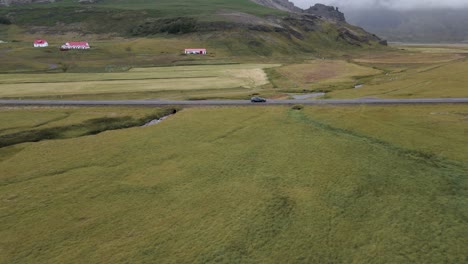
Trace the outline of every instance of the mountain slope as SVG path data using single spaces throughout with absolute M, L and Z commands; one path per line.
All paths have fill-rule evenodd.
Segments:
M 190 39 L 195 40 L 209 47 L 216 47 L 232 55 L 259 55 L 264 56 L 308 53 L 326 50 L 342 50 L 360 47 L 375 47 L 384 44 L 378 37 L 348 24 L 343 20 L 323 16 L 304 11 L 283 0 L 261 0 L 262 5 L 249 0 L 193 0 L 189 2 L 182 0 L 103 0 L 90 5 L 84 5 L 75 0 L 65 0 L 47 4 L 14 5 L 0 10 L 0 16 L 6 17 L 16 25 L 26 29 L 33 34 L 64 34 L 74 32 L 84 35 L 91 34 L 112 34 L 125 37 L 176 37 L 183 41 Z

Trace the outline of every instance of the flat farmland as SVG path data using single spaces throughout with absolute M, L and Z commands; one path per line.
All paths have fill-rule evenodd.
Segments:
M 280 88 L 319 89 L 325 89 L 331 86 L 339 86 L 345 84 L 352 85 L 358 77 L 377 75 L 382 73 L 380 70 L 369 67 L 362 66 L 344 61 L 338 60 L 315 60 L 300 64 L 293 64 L 287 65 L 274 69 L 276 73 L 275 85 Z
M 142 68 L 137 68 L 121 73 L 74 73 L 40 74 L 5 74 L 0 76 L 0 97 L 5 98 L 82 95 L 109 94 L 172 91 L 208 90 L 223 89 L 229 90 L 238 88 L 251 89 L 267 84 L 268 80 L 263 68 L 279 66 L 274 64 L 235 64 L 233 65 L 185 66 Z
M 464 105 L 436 105 L 430 106 L 307 107 L 300 111 L 284 107 L 221 107 L 184 109 L 156 125 L 107 131 L 94 135 L 20 143 L 0 148 L 0 263 L 123 263 L 127 262 L 156 263 L 260 263 L 272 262 L 343 263 L 463 263 L 466 257 L 468 206 L 468 158 L 466 137 L 468 108 Z M 143 116 L 161 109 L 105 108 L 61 108 L 42 110 L 38 108 L 8 108 L 0 113 L 0 125 L 14 118 L 23 120 L 12 124 L 16 132 L 39 125 L 36 120 L 49 121 L 48 126 L 78 124 L 89 126 L 82 117 L 87 114 L 94 119 L 100 117 Z M 60 111 L 68 112 L 71 117 L 54 124 L 52 119 L 60 117 Z
M 451 49 L 444 49 L 429 47 L 423 49 L 411 48 L 409 49 L 414 52 L 390 53 L 372 53 L 366 54 L 359 58 L 355 58 L 353 61 L 358 63 L 381 64 L 416 64 L 439 63 L 443 63 L 448 62 L 459 59 L 464 58 L 464 56 L 457 53 L 464 53 L 467 51 L 458 52 Z
M 466 73 L 468 69 L 468 61 L 464 59 L 447 63 L 437 64 L 428 64 L 415 67 L 410 67 L 403 70 L 394 71 L 367 81 L 360 89 L 350 89 L 334 91 L 328 95 L 333 98 L 358 98 L 365 97 L 388 98 L 433 98 L 456 97 L 468 97 L 468 76 Z

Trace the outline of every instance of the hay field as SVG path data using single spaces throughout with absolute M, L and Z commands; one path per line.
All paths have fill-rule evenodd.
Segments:
M 0 75 L 0 98 L 61 96 L 78 95 L 91 95 L 98 94 L 102 95 L 109 94 L 172 91 L 178 91 L 243 88 L 250 89 L 264 85 L 268 83 L 267 77 L 263 70 L 265 68 L 279 66 L 274 64 L 247 64 L 241 65 L 178 66 L 172 67 L 135 68 L 127 72 L 121 73 L 71 73 L 49 74 L 8 74 Z
M 0 149 L 0 262 L 5 263 L 239 263 L 287 263 L 294 262 L 317 263 L 461 263 L 466 260 L 468 201 L 468 159 L 466 134 L 468 109 L 465 105 L 437 105 L 433 106 L 369 107 L 306 107 L 302 112 L 283 107 L 248 108 L 244 107 L 185 109 L 155 126 L 109 131 L 92 136 L 18 144 Z M 21 110 L 10 110 L 32 122 L 45 111 L 32 115 Z M 103 115 L 121 110 L 88 110 L 83 111 L 103 111 Z M 0 113 L 0 124 L 9 119 Z

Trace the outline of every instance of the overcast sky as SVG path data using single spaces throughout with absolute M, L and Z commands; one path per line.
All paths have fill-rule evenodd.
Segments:
M 290 0 L 298 6 L 303 8 L 307 8 L 314 4 L 318 2 L 329 5 L 332 5 L 344 8 L 359 8 L 363 7 L 376 6 L 385 7 L 393 9 L 402 9 L 429 8 L 447 7 L 452 8 L 464 7 L 468 7 L 468 0 L 317 0 Z

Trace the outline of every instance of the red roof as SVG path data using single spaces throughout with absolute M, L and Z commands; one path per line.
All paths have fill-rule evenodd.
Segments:
M 48 42 L 46 40 L 38 39 L 39 40 L 35 40 L 34 43 L 35 44 L 44 44 Z

